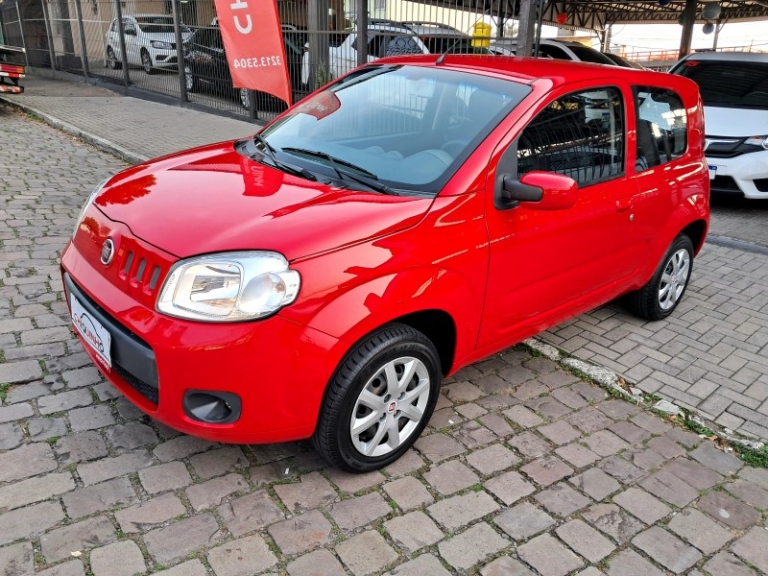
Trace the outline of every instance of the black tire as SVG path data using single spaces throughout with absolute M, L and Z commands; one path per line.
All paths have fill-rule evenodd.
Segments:
M 430 419 L 438 397 L 441 375 L 439 355 L 432 342 L 421 332 L 402 324 L 390 324 L 369 335 L 354 347 L 342 362 L 330 382 L 326 391 L 312 443 L 321 455 L 331 464 L 349 472 L 362 473 L 379 469 L 393 463 L 413 445 Z M 419 370 L 411 372 L 411 378 L 402 379 L 401 394 L 396 399 L 387 395 L 392 390 L 382 377 L 385 365 L 395 368 L 398 379 L 402 373 L 396 370 L 401 361 L 404 369 Z M 365 388 L 367 394 L 378 394 L 377 387 L 382 393 L 377 398 L 383 411 L 378 412 L 359 402 Z M 354 436 L 351 429 L 353 418 L 359 422 L 369 419 L 370 424 L 363 424 L 364 431 Z M 390 446 L 389 433 L 394 430 L 393 425 L 405 437 L 390 440 L 396 446 Z M 364 454 L 360 449 L 369 437 L 370 455 Z M 403 413 L 413 411 L 420 414 L 417 421 Z M 373 454 L 378 450 L 386 451 L 378 456 Z M 397 400 L 405 399 L 399 406 Z
M 679 304 L 684 294 L 690 279 L 694 253 L 693 245 L 689 237 L 684 234 L 679 234 L 674 240 L 665 254 L 659 266 L 650 281 L 640 289 L 627 295 L 627 305 L 634 314 L 644 319 L 652 321 L 661 320 L 669 316 Z M 681 263 L 686 263 L 684 269 Z
M 107 46 L 107 67 L 114 70 L 118 70 L 122 68 L 122 62 L 118 61 L 114 52 L 111 46 Z
M 186 65 L 184 66 L 185 82 L 187 92 L 192 93 L 199 91 L 199 83 L 198 79 L 194 74 L 190 66 Z
M 146 74 L 151 75 L 156 73 L 156 70 L 153 65 L 151 57 L 146 50 L 141 50 L 141 56 L 142 66 Z

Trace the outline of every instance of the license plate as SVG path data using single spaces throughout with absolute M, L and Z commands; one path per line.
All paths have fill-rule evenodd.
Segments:
M 708 165 L 709 175 L 710 180 L 712 180 L 716 177 L 717 173 L 717 166 L 715 165 Z
M 111 367 L 111 357 L 110 353 L 111 343 L 111 335 L 107 329 L 83 307 L 74 294 L 71 294 L 70 299 L 72 321 L 75 327 L 89 347 L 95 351 L 99 359 L 103 361 L 108 367 Z

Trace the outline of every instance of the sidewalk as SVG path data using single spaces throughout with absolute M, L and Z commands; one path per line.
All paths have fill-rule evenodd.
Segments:
M 546 358 L 547 349 L 515 347 L 462 370 L 444 383 L 432 421 L 412 450 L 384 471 L 355 476 L 327 468 L 305 442 L 260 446 L 220 445 L 179 434 L 143 415 L 99 376 L 71 332 L 56 261 L 81 204 L 95 182 L 124 166 L 119 160 L 0 105 L 0 132 L 8 145 L 0 172 L 0 571 L 3 576 L 237 576 L 259 574 L 298 576 L 639 576 L 757 576 L 768 573 L 768 469 L 749 467 L 735 452 L 630 402 L 611 398 L 606 390 L 578 377 L 591 367 Z M 730 370 L 756 365 L 754 382 L 765 376 L 761 354 L 738 355 L 739 346 L 765 347 L 762 294 L 768 269 L 767 257 L 709 245 L 703 254 L 688 303 L 674 323 L 645 324 L 628 318 L 617 307 L 603 307 L 552 332 L 596 361 L 624 350 L 615 362 L 657 370 L 688 370 L 675 381 L 704 381 L 683 364 L 695 353 L 711 359 L 707 379 L 725 368 L 703 352 L 704 345 L 733 345 Z M 68 89 L 69 96 L 28 95 L 49 115 L 67 105 L 85 119 L 97 114 L 84 103 L 119 98 L 115 107 L 140 109 L 148 128 L 163 118 L 147 118 L 156 106 L 66 85 L 48 84 L 48 89 Z M 107 115 L 88 125 L 107 133 L 121 127 Z M 170 133 L 145 131 L 148 137 L 173 149 Z M 727 324 L 705 326 L 728 311 Z M 729 384 L 752 378 L 746 370 Z M 196 120 L 213 124 L 221 120 L 213 116 Z M 176 109 L 161 108 L 166 117 Z

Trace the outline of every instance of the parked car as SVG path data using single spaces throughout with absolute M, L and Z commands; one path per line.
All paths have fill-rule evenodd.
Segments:
M 448 52 L 469 54 L 474 53 L 488 54 L 488 49 L 474 46 L 472 37 L 448 25 L 425 22 L 397 22 L 389 20 L 370 19 L 367 28 L 368 40 L 367 61 L 372 62 L 383 57 L 396 55 L 442 53 Z M 357 30 L 342 37 L 340 43 L 331 43 L 329 54 L 329 80 L 341 76 L 357 67 Z M 302 66 L 302 82 L 308 83 L 310 76 L 309 51 L 305 50 Z
M 243 88 L 234 88 L 233 85 L 220 30 L 217 25 L 198 29 L 184 44 L 184 65 L 186 88 L 189 92 L 197 92 L 206 87 L 220 94 L 234 95 L 246 110 L 250 107 L 250 90 Z M 284 26 L 282 31 L 287 64 L 293 92 L 303 92 L 305 89 L 301 82 L 301 70 L 303 46 L 306 41 L 306 32 L 298 31 L 293 27 L 288 28 Z M 277 98 L 266 93 L 256 92 L 257 108 L 281 111 L 286 108 L 286 104 Z
M 627 59 L 617 54 L 612 53 L 608 52 L 602 52 L 602 54 L 609 58 L 616 65 L 631 68 L 641 69 L 645 69 L 645 67 L 638 63 Z
M 385 467 L 409 449 L 431 418 L 443 377 L 575 315 L 627 293 L 630 308 L 641 317 L 653 321 L 670 315 L 680 302 L 708 228 L 709 183 L 702 142 L 703 114 L 695 84 L 679 76 L 551 60 L 428 55 L 386 58 L 360 68 L 290 108 L 253 137 L 201 147 L 131 167 L 98 185 L 85 203 L 60 262 L 73 323 L 87 353 L 108 380 L 145 413 L 178 430 L 220 442 L 265 443 L 309 438 L 328 462 L 355 473 Z M 609 102 L 603 122 L 588 122 L 585 111 L 596 92 Z M 671 138 L 672 129 L 683 129 L 682 138 Z
M 178 56 L 173 19 L 171 15 L 151 14 L 137 14 L 123 17 L 124 39 L 128 65 L 141 66 L 147 74 L 153 74 L 160 68 L 175 68 L 178 63 Z M 114 69 L 121 69 L 123 61 L 117 20 L 113 19 L 105 38 L 106 48 L 106 62 L 108 67 Z M 191 30 L 182 25 L 182 37 L 185 41 L 191 34 Z
M 550 57 L 555 59 L 588 62 L 600 64 L 616 65 L 615 62 L 602 53 L 579 42 L 573 41 L 564 41 L 553 39 L 541 39 L 539 46 L 539 56 L 545 58 Z M 502 39 L 492 41 L 489 49 L 491 53 L 498 55 L 515 56 L 517 49 L 517 39 Z
M 704 104 L 706 122 L 705 151 L 712 179 L 711 188 L 715 192 L 739 195 L 749 199 L 768 199 L 768 54 L 728 52 L 705 52 L 688 55 L 672 67 L 671 73 L 689 78 L 698 84 Z

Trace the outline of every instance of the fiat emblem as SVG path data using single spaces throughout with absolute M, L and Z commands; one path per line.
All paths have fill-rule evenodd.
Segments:
M 107 238 L 104 243 L 102 247 L 100 259 L 101 263 L 106 266 L 110 264 L 114 256 L 115 250 L 114 242 L 111 238 Z
M 392 402 L 388 405 L 387 409 L 388 413 L 392 413 L 396 410 L 396 406 L 397 406 L 396 402 Z

